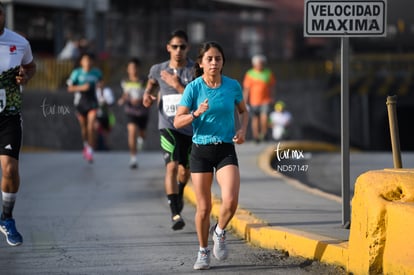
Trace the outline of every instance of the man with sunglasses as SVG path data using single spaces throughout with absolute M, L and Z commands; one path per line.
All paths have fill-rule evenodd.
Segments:
M 183 196 L 184 188 L 190 176 L 189 167 L 189 159 L 192 142 L 192 125 L 177 130 L 173 124 L 175 114 L 183 92 L 186 85 L 194 79 L 194 62 L 187 57 L 189 49 L 187 34 L 181 30 L 177 30 L 172 32 L 167 42 L 166 49 L 170 56 L 169 60 L 152 66 L 149 73 L 146 89 L 144 94 L 143 103 L 145 107 L 150 107 L 157 97 L 153 92 L 158 91 L 158 126 L 160 133 L 160 141 L 166 168 L 164 184 L 167 197 L 171 212 L 172 230 L 180 230 L 186 225 L 181 215 L 183 205 Z

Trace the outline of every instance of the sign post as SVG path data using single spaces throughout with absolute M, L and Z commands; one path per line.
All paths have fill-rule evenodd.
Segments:
M 342 202 L 342 224 L 344 228 L 349 228 L 350 224 L 350 186 L 349 119 L 349 37 L 381 37 L 386 36 L 386 0 L 378 0 L 358 1 L 346 0 L 340 1 L 332 0 L 305 0 L 304 29 L 304 37 L 341 37 L 341 180 Z
M 350 172 L 349 127 L 349 57 L 349 37 L 342 37 L 341 40 L 341 182 L 342 204 L 342 224 L 347 230 L 350 226 Z

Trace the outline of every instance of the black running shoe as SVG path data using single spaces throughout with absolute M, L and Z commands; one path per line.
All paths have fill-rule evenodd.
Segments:
M 181 230 L 185 225 L 185 223 L 181 216 L 181 215 L 178 214 L 176 215 L 172 218 L 172 229 L 175 230 Z

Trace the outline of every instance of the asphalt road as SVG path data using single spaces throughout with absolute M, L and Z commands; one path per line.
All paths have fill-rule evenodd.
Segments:
M 101 153 L 96 155 L 95 164 L 88 164 L 83 161 L 80 152 L 55 153 L 22 153 L 20 162 L 21 172 L 21 187 L 15 209 L 14 214 L 18 228 L 24 239 L 23 245 L 11 248 L 0 235 L 0 274 L 186 274 L 190 273 L 233 274 L 346 274 L 342 269 L 297 257 L 290 257 L 284 252 L 257 248 L 251 246 L 238 237 L 228 234 L 230 253 L 229 259 L 221 263 L 213 259 L 209 271 L 196 272 L 192 269 L 198 248 L 194 223 L 194 206 L 186 204 L 183 214 L 187 224 L 183 230 L 175 232 L 170 229 L 169 211 L 163 189 L 163 162 L 160 152 L 145 152 L 139 156 L 140 170 L 129 170 L 128 165 L 128 156 L 126 152 Z

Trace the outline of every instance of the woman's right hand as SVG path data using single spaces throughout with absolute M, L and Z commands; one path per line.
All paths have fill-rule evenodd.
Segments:
M 206 98 L 199 106 L 195 112 L 194 110 L 195 115 L 198 116 L 199 116 L 208 110 L 209 106 L 208 102 L 208 98 Z

